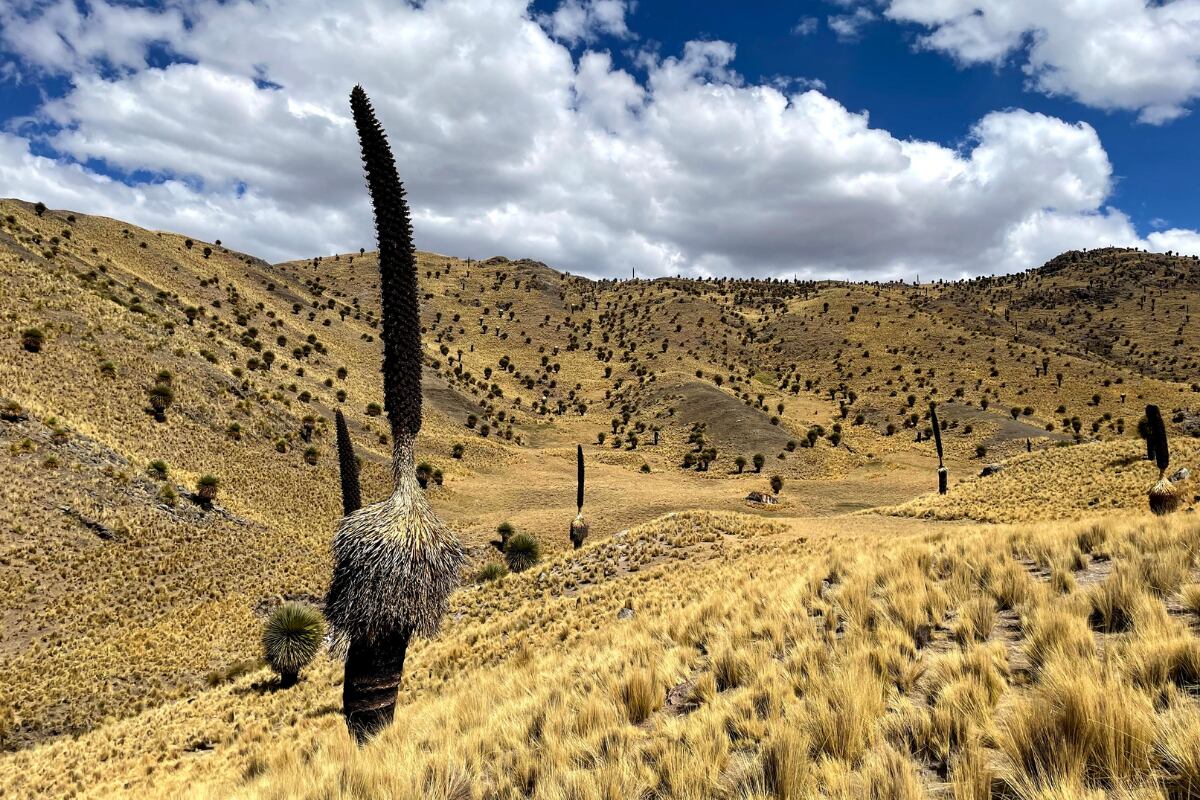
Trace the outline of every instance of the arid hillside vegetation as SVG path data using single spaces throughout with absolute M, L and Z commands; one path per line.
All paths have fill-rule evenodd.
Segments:
M 330 541 L 342 512 L 334 415 L 341 410 L 361 463 L 364 502 L 389 493 L 389 425 L 381 410 L 378 257 L 368 249 L 273 265 L 215 242 L 6 199 L 0 224 L 0 797 L 145 796 L 545 798 L 710 797 L 1182 798 L 1200 796 L 1200 572 L 1194 484 L 1178 482 L 1184 509 L 1166 520 L 1146 515 L 1146 492 L 1159 476 L 1139 432 L 1147 403 L 1160 406 L 1172 440 L 1172 469 L 1200 467 L 1200 396 L 1190 304 L 1199 296 L 1200 261 L 1121 249 L 1067 254 L 1019 276 L 917 286 L 749 280 L 586 280 L 532 261 L 419 254 L 425 415 L 415 454 L 425 496 L 466 545 L 468 565 L 441 635 L 410 648 L 394 727 L 357 752 L 340 718 L 341 668 L 325 650 L 288 687 L 263 663 L 263 622 L 288 600 L 319 608 L 330 578 Z M 574 551 L 576 446 L 586 460 L 588 539 Z M 938 496 L 930 403 L 937 404 L 950 492 Z

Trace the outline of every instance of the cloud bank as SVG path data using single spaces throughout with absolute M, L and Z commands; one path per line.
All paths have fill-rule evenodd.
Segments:
M 552 15 L 536 16 L 522 0 L 428 0 L 418 6 L 393 0 L 295 0 L 274 4 L 181 0 L 157 11 L 92 0 L 81 13 L 74 0 L 16 0 L 0 11 L 0 47 L 21 80 L 69 79 L 67 90 L 42 102 L 34 118 L 0 132 L 0 193 L 213 239 L 274 260 L 372 247 L 373 231 L 347 99 L 351 85 L 365 85 L 388 132 L 411 199 L 419 247 L 466 257 L 532 257 L 573 272 L 599 276 L 687 274 L 873 278 L 975 274 L 1021 270 L 1067 249 L 1113 244 L 1200 252 L 1200 234 L 1186 230 L 1160 231 L 1143 240 L 1124 213 L 1108 205 L 1113 170 L 1094 128 L 1020 110 L 992 112 L 963 133 L 962 147 L 897 138 L 818 90 L 792 91 L 748 82 L 737 73 L 732 43 L 695 40 L 671 56 L 642 52 L 637 73 L 617 68 L 608 52 L 589 48 L 603 35 L 636 47 L 624 0 L 568 0 Z M 885 12 L 899 19 L 899 0 Z

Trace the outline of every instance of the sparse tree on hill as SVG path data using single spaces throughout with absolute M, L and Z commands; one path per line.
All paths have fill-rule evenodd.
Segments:
M 337 638 L 347 646 L 342 708 L 348 727 L 360 745 L 392 721 L 410 636 L 436 634 L 466 558 L 459 540 L 436 518 L 416 480 L 413 446 L 422 422 L 421 395 L 422 348 L 416 264 L 408 206 L 387 139 L 361 86 L 351 92 L 351 106 L 360 141 L 367 182 L 373 204 L 379 250 L 383 358 L 384 400 L 392 432 L 394 493 L 390 497 L 342 520 L 334 542 L 334 573 L 326 598 L 326 613 Z
M 760 453 L 755 453 L 752 458 L 752 462 L 756 473 L 761 473 L 762 469 L 765 464 L 765 456 Z

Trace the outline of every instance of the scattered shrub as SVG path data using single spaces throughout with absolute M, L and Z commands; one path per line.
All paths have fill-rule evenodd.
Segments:
M 299 672 L 313 660 L 319 651 L 325 634 L 325 622 L 319 611 L 306 605 L 287 601 L 277 608 L 270 616 L 264 627 L 262 639 L 266 662 L 280 677 L 281 686 L 288 687 L 295 683 Z

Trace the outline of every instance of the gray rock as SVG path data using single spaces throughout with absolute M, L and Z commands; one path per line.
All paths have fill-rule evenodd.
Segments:
M 981 477 L 987 477 L 998 474 L 1004 470 L 1004 466 L 1001 464 L 987 464 L 982 470 L 980 474 Z
M 635 611 L 632 609 L 627 607 L 620 610 L 617 615 L 617 620 L 623 620 L 632 619 L 635 615 Z
M 1172 483 L 1183 481 L 1188 479 L 1190 475 L 1190 470 L 1184 466 L 1178 470 L 1169 477 L 1169 481 Z

